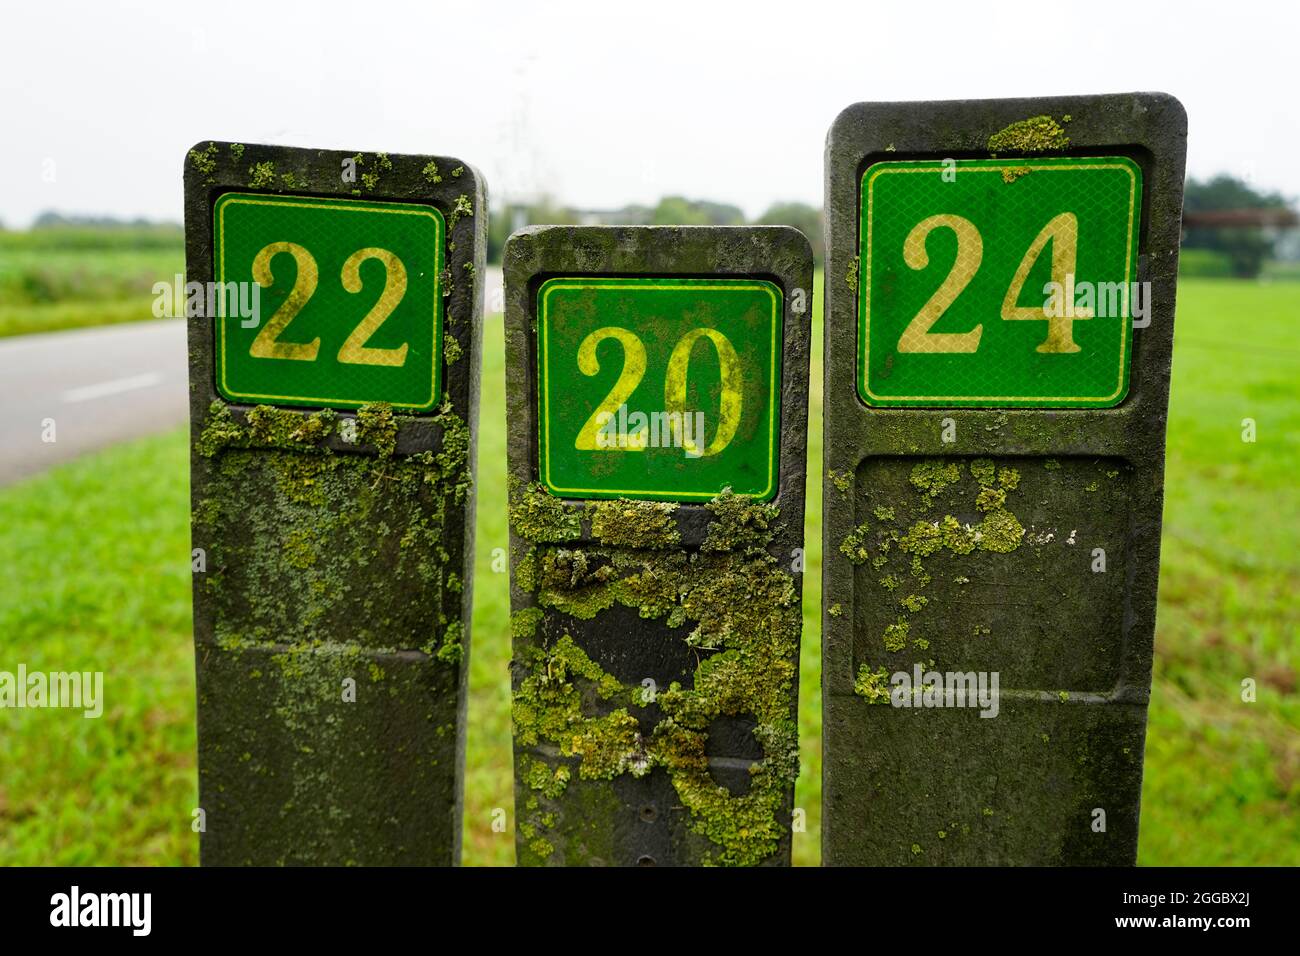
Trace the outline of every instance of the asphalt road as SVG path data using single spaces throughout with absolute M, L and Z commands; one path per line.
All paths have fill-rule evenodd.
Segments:
M 0 339 L 0 485 L 38 473 L 55 464 L 124 440 L 163 431 L 186 421 L 188 379 L 185 322 L 178 318 Z M 486 269 L 486 312 L 501 308 L 501 269 Z
M 51 466 L 114 443 L 166 429 L 187 420 L 187 381 L 185 323 L 178 318 L 0 339 L 0 483 L 7 483 L 39 472 Z

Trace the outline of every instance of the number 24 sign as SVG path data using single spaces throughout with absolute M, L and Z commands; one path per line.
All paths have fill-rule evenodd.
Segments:
M 1141 168 L 1124 157 L 1057 157 L 1045 159 L 882 162 L 868 167 L 861 180 L 860 214 L 858 389 L 863 402 L 871 406 L 1106 407 L 1122 402 L 1128 387 L 1141 189 Z

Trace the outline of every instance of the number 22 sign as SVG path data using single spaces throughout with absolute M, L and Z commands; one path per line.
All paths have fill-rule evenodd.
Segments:
M 445 222 L 437 208 L 419 204 L 231 193 L 219 197 L 214 208 L 215 272 L 218 283 L 257 283 L 259 309 L 255 321 L 228 313 L 216 317 L 216 382 L 219 393 L 230 401 L 284 405 L 355 408 L 370 402 L 387 402 L 403 410 L 428 411 L 439 403 L 442 360 L 442 295 Z

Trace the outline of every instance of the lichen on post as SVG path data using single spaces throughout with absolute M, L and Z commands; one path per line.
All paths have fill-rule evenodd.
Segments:
M 789 865 L 793 825 L 793 785 L 798 772 L 797 706 L 808 328 L 806 313 L 792 310 L 796 290 L 811 288 L 811 257 L 804 237 L 786 229 L 550 228 L 518 232 L 506 246 L 506 326 L 512 556 L 512 708 L 515 750 L 518 861 L 526 865 Z M 780 276 L 781 379 L 773 384 L 781 425 L 772 434 L 779 475 L 768 495 L 737 493 L 723 480 L 709 493 L 694 494 L 691 457 L 680 465 L 682 480 L 642 495 L 600 490 L 610 459 L 648 454 L 642 450 L 588 448 L 595 491 L 568 493 L 538 480 L 538 375 L 528 356 L 538 320 L 535 275 L 632 277 L 673 275 Z M 684 331 L 666 324 L 650 331 L 630 320 L 619 342 L 634 353 L 644 337 L 648 388 L 629 397 L 632 403 L 660 393 L 670 355 L 652 352 L 654 343 L 679 341 Z M 658 465 L 651 463 L 639 487 L 652 488 Z M 761 405 L 752 405 L 747 425 L 762 421 Z
M 462 167 L 455 159 L 206 143 L 192 149 L 186 163 L 187 272 L 191 281 L 260 285 L 261 315 L 194 315 L 189 318 L 193 545 L 207 557 L 193 581 L 199 736 L 199 795 L 205 823 L 200 848 L 204 865 L 448 865 L 458 863 L 472 570 L 474 486 L 472 472 L 483 293 L 471 267 L 483 265 L 485 227 L 482 184 L 467 166 L 454 185 L 429 181 L 424 169 Z M 399 272 L 407 277 L 405 294 L 379 325 L 369 325 L 357 291 L 380 287 Z M 466 277 L 452 287 L 441 286 L 442 262 Z M 444 334 L 454 311 L 458 335 Z
M 827 276 L 825 301 L 823 555 L 823 862 L 832 865 L 1132 865 L 1137 856 L 1143 751 L 1154 639 L 1167 405 L 1186 132 L 1182 105 L 1164 93 L 1035 99 L 853 104 L 840 113 L 826 139 Z M 1052 311 L 1047 289 L 1067 275 L 1070 289 L 1109 285 L 1134 294 L 1145 283 L 1152 313 L 1139 325 L 1124 307 L 1106 314 L 1089 307 Z M 1049 240 L 1056 272 L 1045 288 L 1027 282 L 1032 268 L 1047 276 Z M 957 293 L 935 292 L 947 269 Z

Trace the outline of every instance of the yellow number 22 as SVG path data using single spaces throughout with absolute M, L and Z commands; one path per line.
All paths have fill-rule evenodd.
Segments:
M 296 243 L 282 241 L 268 244 L 257 253 L 252 268 L 253 279 L 265 289 L 273 284 L 272 262 L 279 253 L 291 254 L 297 265 L 297 273 L 292 290 L 259 332 L 250 346 L 250 355 L 256 358 L 313 361 L 317 358 L 321 341 L 319 336 L 307 343 L 284 342 L 279 338 L 313 295 L 318 285 L 319 273 L 316 261 L 310 252 Z M 367 343 L 400 303 L 406 293 L 407 275 L 404 265 L 396 255 L 385 249 L 370 247 L 355 251 L 343 264 L 340 279 L 345 290 L 353 294 L 361 291 L 360 265 L 368 259 L 376 259 L 385 266 L 385 285 L 377 301 L 340 347 L 337 356 L 340 363 L 393 367 L 401 367 L 405 363 L 409 342 L 393 348 L 367 347 Z

